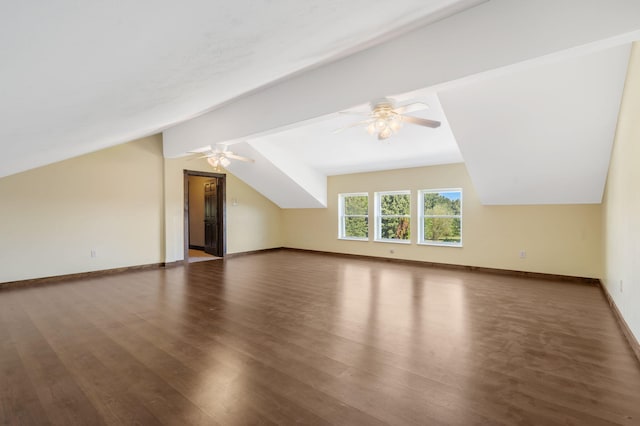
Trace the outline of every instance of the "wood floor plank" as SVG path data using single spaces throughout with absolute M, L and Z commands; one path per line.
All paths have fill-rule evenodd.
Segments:
M 256 336 L 247 336 L 249 341 L 255 342 L 257 340 Z M 298 348 L 299 351 L 303 349 L 304 348 Z M 203 327 L 207 325 L 202 325 Z M 464 409 L 462 408 L 461 408 L 462 410 Z M 362 393 L 361 391 L 360 393 Z
M 430 364 L 431 364 L 435 361 L 436 361 L 432 355 L 429 360 Z M 532 345 L 530 350 L 528 351 L 531 352 L 531 350 L 538 347 L 540 345 Z M 336 337 L 334 336 L 329 336 L 328 339 L 332 339 Z M 460 348 L 459 352 L 460 354 L 460 351 L 465 351 L 463 350 L 467 348 Z M 488 339 L 486 338 L 481 341 L 484 342 Z M 445 360 L 450 363 L 451 361 L 449 360 Z M 315 335 L 319 334 L 317 333 L 313 334 Z M 482 361 L 485 363 L 486 365 L 486 361 Z M 618 368 L 620 367 L 618 364 Z M 418 349 L 420 348 L 415 348 Z M 588 366 L 591 367 L 593 366 Z
M 0 424 L 29 425 L 39 425 L 49 424 L 48 420 L 31 381 L 22 363 L 19 353 L 10 338 L 9 333 L 2 320 L 0 321 Z M 0 305 L 1 309 L 6 307 Z
M 160 420 L 151 413 L 137 396 L 126 390 L 126 386 L 118 376 L 114 376 L 92 353 L 90 348 L 99 348 L 104 344 L 115 344 L 96 335 L 94 330 L 86 326 L 78 316 L 71 315 L 71 310 L 65 308 L 63 316 L 59 311 L 52 310 L 51 298 L 44 300 L 41 296 L 37 301 L 33 300 L 29 307 L 36 311 L 30 311 L 30 318 L 36 326 L 46 337 L 47 341 L 83 391 L 91 401 L 107 424 L 117 425 L 126 424 L 137 424 L 150 425 L 161 424 Z M 76 330 L 73 334 L 65 333 L 70 329 Z M 69 300 L 69 292 L 65 292 L 65 299 Z M 80 331 L 78 324 L 82 324 Z
M 156 345 L 187 365 L 196 366 L 202 371 L 213 369 L 215 373 L 214 378 L 223 380 L 221 392 L 226 390 L 225 376 L 229 376 L 230 380 L 241 380 L 250 384 L 243 389 L 251 395 L 255 387 L 265 389 L 274 383 L 281 383 L 278 387 L 271 389 L 267 392 L 257 392 L 260 399 L 272 399 L 278 401 L 277 408 L 279 412 L 283 410 L 292 411 L 291 405 L 281 399 L 288 398 L 296 404 L 300 403 L 309 408 L 302 424 L 323 424 L 322 418 L 327 418 L 335 424 L 347 421 L 351 424 L 363 424 L 374 425 L 380 423 L 376 419 L 352 408 L 348 409 L 345 404 L 304 384 L 293 378 L 280 374 L 257 360 L 248 356 L 241 351 L 225 346 L 221 349 L 218 341 L 213 341 L 214 345 L 207 345 L 207 339 L 203 339 L 199 331 L 193 332 L 180 326 L 176 333 L 167 333 L 169 324 L 163 322 L 156 327 L 144 327 L 135 337 L 148 345 Z M 117 306 L 126 305 L 119 301 L 116 305 L 109 305 L 108 310 L 118 312 L 118 316 L 126 318 L 130 313 L 125 311 L 117 311 Z M 220 387 L 219 383 L 210 380 L 206 385 L 210 392 Z M 137 323 L 129 328 L 142 328 L 144 323 Z M 314 411 L 320 417 L 314 419 Z M 245 370 L 250 370 L 252 374 L 247 374 Z M 247 419 L 245 423 L 255 423 Z M 168 312 L 163 309 L 163 316 Z
M 255 344 L 256 341 L 260 340 L 259 334 L 254 336 L 249 336 L 249 340 Z M 303 347 L 299 347 L 295 350 L 298 352 L 304 352 L 304 348 Z M 263 349 L 259 350 L 262 352 L 267 352 Z M 203 326 L 205 326 L 204 324 Z M 440 391 L 442 391 L 441 389 Z M 433 385 L 432 386 L 433 388 Z
M 217 424 L 214 418 L 208 415 L 203 409 L 187 399 L 155 372 L 155 368 L 139 361 L 136 357 L 127 351 L 120 342 L 102 329 L 96 327 L 83 316 L 75 314 L 76 306 L 70 306 L 66 308 L 67 316 L 66 321 L 61 321 L 58 330 L 73 327 L 73 323 L 80 323 L 90 337 L 90 341 L 81 343 L 90 349 L 88 356 L 98 361 L 96 367 L 105 369 L 106 376 L 102 378 L 97 376 L 95 370 L 84 376 L 91 377 L 95 380 L 107 379 L 114 390 L 109 393 L 105 410 L 119 418 L 124 418 L 129 422 L 135 423 L 139 418 L 144 419 L 140 424 L 154 424 L 159 422 L 167 424 L 189 424 L 208 425 Z M 124 390 L 134 395 L 134 400 L 119 400 L 114 393 L 117 389 Z M 47 298 L 52 303 L 56 303 L 56 296 L 50 293 Z M 107 388 L 91 388 L 97 392 L 105 392 Z M 115 322 L 108 329 L 117 329 Z M 93 305 L 92 312 L 97 312 L 97 308 Z M 140 405 L 130 404 L 137 400 Z M 65 299 L 71 294 L 66 292 Z
M 640 419 L 640 365 L 622 335 L 607 304 L 596 286 L 406 265 L 282 250 L 168 269 L 143 271 L 31 287 L 0 290 L 0 422 L 11 424 L 380 424 L 455 424 L 636 425 Z
M 3 321 L 9 327 L 11 336 L 21 360 L 28 375 L 47 418 L 41 421 L 61 425 L 81 425 L 89 423 L 97 425 L 105 424 L 103 420 L 93 405 L 79 387 L 55 353 L 33 324 L 26 313 L 21 309 L 14 309 L 10 315 L 3 311 Z

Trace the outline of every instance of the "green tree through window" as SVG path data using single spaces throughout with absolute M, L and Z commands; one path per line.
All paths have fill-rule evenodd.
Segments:
M 339 238 L 350 239 L 368 239 L 368 194 L 364 193 L 356 194 L 339 194 L 339 217 L 340 223 L 339 234 Z
M 411 197 L 408 191 L 377 193 L 376 218 L 377 230 L 376 239 L 381 240 L 389 240 L 410 241 L 410 223 Z
M 461 228 L 462 212 L 461 214 L 462 192 L 459 188 L 454 190 L 442 190 L 438 191 L 430 190 L 426 190 L 420 191 L 421 207 L 421 228 L 420 243 L 430 244 L 461 246 L 462 241 Z

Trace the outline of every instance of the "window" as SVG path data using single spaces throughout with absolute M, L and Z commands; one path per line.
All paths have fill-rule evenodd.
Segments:
M 419 191 L 419 212 L 420 218 L 419 243 L 422 244 L 462 247 L 462 189 L 443 189 L 441 190 L 425 190 Z
M 375 202 L 376 236 L 375 240 L 380 241 L 410 243 L 410 223 L 411 201 L 410 191 L 394 191 L 392 192 L 379 192 L 375 194 Z
M 352 193 L 350 194 L 339 194 L 339 233 L 338 237 L 341 239 L 364 240 L 368 240 L 368 193 Z

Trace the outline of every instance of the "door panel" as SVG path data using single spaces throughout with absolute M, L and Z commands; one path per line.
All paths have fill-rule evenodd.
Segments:
M 192 235 L 190 232 L 192 219 L 197 221 L 202 227 L 197 227 L 198 235 L 202 237 L 200 241 L 200 247 L 206 246 L 204 251 L 219 257 L 223 257 L 226 251 L 226 240 L 225 223 L 226 219 L 225 208 L 226 179 L 225 175 L 184 170 L 184 259 L 188 258 Z M 197 199 L 197 215 L 191 215 L 190 198 L 194 194 L 190 189 L 190 184 L 196 184 L 191 178 L 195 176 L 206 178 L 197 181 L 198 189 L 205 192 L 200 200 L 205 202 L 201 206 Z M 204 241 L 205 236 L 207 241 Z
M 218 204 L 218 179 L 212 179 L 205 184 L 205 189 L 204 193 L 205 201 L 205 252 L 217 256 L 222 256 L 221 249 L 220 251 L 221 245 L 219 239 L 219 226 L 218 221 L 219 217 Z

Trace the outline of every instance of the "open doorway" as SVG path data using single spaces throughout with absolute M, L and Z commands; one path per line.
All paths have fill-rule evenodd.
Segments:
M 221 259 L 226 251 L 225 203 L 226 185 L 226 175 L 223 174 L 184 170 L 184 258 L 188 263 L 206 260 Z

